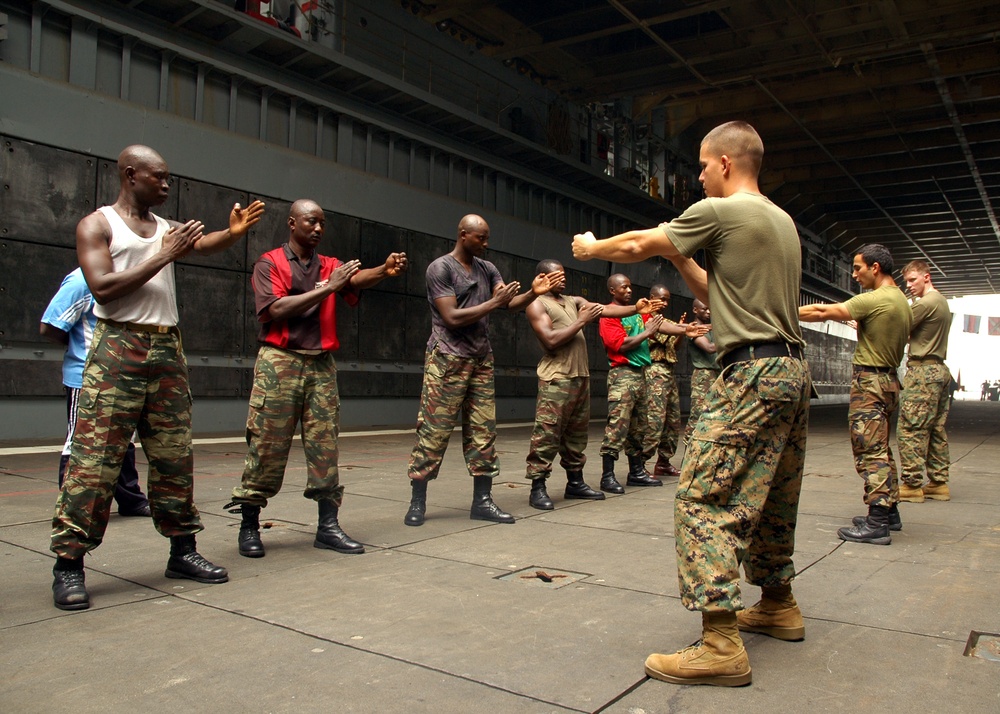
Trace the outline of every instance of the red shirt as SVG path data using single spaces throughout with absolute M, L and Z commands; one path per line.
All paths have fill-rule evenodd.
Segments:
M 286 244 L 262 255 L 255 265 L 252 279 L 258 320 L 262 323 L 258 338 L 259 342 L 280 348 L 331 351 L 340 348 L 336 332 L 336 295 L 332 294 L 303 314 L 284 320 L 266 320 L 265 314 L 270 305 L 282 297 L 303 294 L 316 288 L 318 283 L 325 281 L 342 262 L 336 258 L 314 254 L 307 263 L 303 263 Z M 350 287 L 339 292 L 349 305 L 356 305 L 360 295 Z

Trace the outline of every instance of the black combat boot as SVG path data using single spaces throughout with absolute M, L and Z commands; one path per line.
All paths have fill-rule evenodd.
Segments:
M 648 487 L 662 486 L 663 482 L 649 475 L 644 466 L 644 457 L 639 453 L 638 455 L 628 455 L 629 469 L 627 480 L 627 485 L 633 486 Z
M 64 610 L 80 610 L 90 608 L 89 595 L 85 586 L 85 575 L 83 567 L 83 559 L 70 559 L 61 557 L 56 560 L 53 570 L 54 581 L 52 586 L 54 603 L 57 608 Z
M 470 519 L 490 521 L 500 523 L 515 523 L 514 517 L 503 511 L 492 501 L 491 494 L 492 478 L 487 476 L 475 476 L 474 481 L 474 492 L 472 505 L 470 511 Z
M 260 535 L 259 515 L 261 510 L 260 506 L 243 503 L 239 506 L 242 516 L 242 520 L 238 536 L 238 543 L 239 555 L 254 558 L 264 557 L 265 551 Z
M 333 501 L 326 499 L 318 501 L 319 519 L 318 527 L 313 547 L 329 549 L 348 554 L 362 554 L 366 551 L 362 543 L 355 541 L 343 531 L 338 522 L 339 508 Z
M 616 479 L 614 471 L 617 457 L 612 455 L 604 454 L 602 460 L 603 471 L 600 486 L 601 491 L 616 494 L 624 494 L 624 488 Z
M 584 480 L 582 471 L 567 471 L 567 483 L 564 495 L 566 499 L 605 500 L 604 494 L 591 488 Z
M 426 503 L 427 480 L 423 479 L 410 479 L 412 492 L 410 506 L 404 518 L 404 524 L 410 526 L 419 526 L 423 524 L 425 519 Z
M 861 524 L 839 529 L 838 536 L 844 541 L 882 545 L 891 545 L 891 537 L 889 531 L 889 506 L 870 506 L 868 515 Z
M 546 488 L 545 477 L 539 477 L 532 480 L 531 490 L 529 498 L 529 505 L 534 508 L 541 510 L 554 510 L 554 505 L 547 493 Z
M 228 574 L 226 569 L 215 565 L 208 561 L 196 551 L 196 540 L 194 534 L 183 536 L 174 536 L 170 538 L 171 544 L 170 555 L 165 573 L 167 578 L 190 579 L 199 582 L 213 584 L 224 583 L 228 581 Z
M 894 504 L 889 510 L 888 517 L 888 525 L 890 531 L 902 531 L 902 524 L 900 514 L 898 508 L 898 504 Z M 854 526 L 862 526 L 866 520 L 866 516 L 855 516 L 852 522 Z

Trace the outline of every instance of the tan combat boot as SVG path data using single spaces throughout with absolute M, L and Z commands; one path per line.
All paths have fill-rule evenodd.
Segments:
M 899 501 L 918 503 L 923 503 L 925 499 L 926 491 L 919 486 L 913 487 L 901 482 L 899 485 Z
M 785 641 L 800 641 L 804 639 L 805 631 L 803 618 L 789 585 L 773 587 L 763 586 L 761 600 L 749 608 L 737 613 L 738 626 L 740 631 L 760 633 Z
M 947 482 L 940 482 L 930 481 L 922 488 L 923 494 L 926 498 L 934 500 L 947 501 L 951 500 L 949 486 Z
M 698 684 L 735 687 L 751 684 L 752 678 L 748 658 L 738 631 L 735 612 L 705 612 L 703 616 L 703 640 L 674 654 L 669 655 L 651 654 L 645 662 L 645 672 L 649 677 L 676 684 Z

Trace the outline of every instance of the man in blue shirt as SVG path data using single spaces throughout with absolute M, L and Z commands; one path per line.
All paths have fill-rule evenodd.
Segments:
M 66 392 L 68 427 L 59 467 L 59 485 L 62 486 L 70 453 L 70 445 L 76 422 L 77 405 L 82 385 L 83 371 L 96 320 L 93 309 L 94 301 L 81 269 L 77 268 L 64 278 L 59 289 L 50 302 L 40 322 L 40 334 L 53 342 L 65 345 L 66 349 L 63 361 L 63 384 Z M 148 500 L 140 488 L 135 463 L 135 447 L 133 443 L 129 443 L 119 476 L 115 485 L 114 496 L 120 516 L 151 516 Z

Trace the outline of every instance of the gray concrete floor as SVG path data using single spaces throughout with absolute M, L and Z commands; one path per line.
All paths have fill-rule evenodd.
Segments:
M 715 710 L 785 712 L 1000 712 L 1000 636 L 984 637 L 974 657 L 964 655 L 971 631 L 1000 633 L 1000 403 L 955 402 L 950 422 L 953 501 L 901 505 L 904 528 L 887 547 L 843 543 L 835 530 L 863 511 L 860 481 L 853 469 L 844 407 L 814 408 L 798 528 L 795 591 L 806 618 L 806 641 L 790 644 L 759 635 L 745 636 L 755 681 L 747 688 L 680 687 L 645 678 L 642 661 L 651 652 L 672 652 L 699 638 L 700 619 L 679 605 L 672 528 L 673 488 L 633 489 L 602 502 L 563 501 L 559 476 L 550 481 L 557 508 L 547 513 L 530 509 L 523 475 L 529 428 L 501 428 L 498 441 L 503 471 L 493 490 L 496 501 L 519 518 L 513 526 L 468 520 L 471 491 L 456 433 L 440 478 L 429 487 L 428 522 L 418 529 L 402 525 L 410 490 L 405 475 L 412 434 L 347 435 L 342 442 L 342 479 L 348 491 L 340 523 L 369 549 L 364 556 L 349 556 L 312 548 L 316 506 L 303 498 L 304 460 L 296 443 L 282 493 L 264 510 L 266 558 L 253 560 L 237 556 L 237 518 L 222 510 L 242 469 L 243 447 L 236 441 L 196 445 L 196 500 L 207 528 L 199 537 L 199 551 L 230 571 L 230 583 L 213 586 L 163 577 L 168 545 L 146 519 L 112 517 L 104 545 L 86 558 L 92 609 L 71 614 L 54 609 L 50 599 L 52 556 L 46 545 L 56 492 L 57 453 L 0 453 L 0 559 L 0 710 L 8 712 L 244 711 L 253 712 L 699 712 Z M 600 424 L 592 427 L 588 481 L 596 484 Z M 568 575 L 548 585 L 536 578 L 501 577 L 520 571 Z M 745 599 L 756 601 L 757 589 L 746 585 Z

